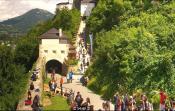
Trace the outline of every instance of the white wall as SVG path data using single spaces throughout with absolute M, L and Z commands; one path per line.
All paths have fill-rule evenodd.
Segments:
M 95 6 L 95 3 L 81 3 L 81 16 L 90 16 L 92 10 Z
M 41 44 L 44 45 L 58 45 L 59 43 L 59 39 L 42 39 L 41 43 L 42 42 Z
M 69 3 L 73 4 L 73 0 L 68 0 Z
M 59 39 L 42 39 L 39 49 L 39 56 L 43 58 L 44 57 L 46 57 L 46 62 L 52 59 L 55 59 L 61 62 L 62 64 L 64 61 L 64 59 L 67 59 L 69 49 L 68 44 L 59 44 Z M 64 53 L 62 52 L 63 50 L 64 52 Z

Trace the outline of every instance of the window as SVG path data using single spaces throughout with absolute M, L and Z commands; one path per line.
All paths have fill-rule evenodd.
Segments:
M 48 50 L 44 50 L 45 53 L 48 53 Z
M 61 50 L 61 53 L 64 54 L 66 52 L 63 50 Z
M 56 50 L 51 51 L 56 54 Z

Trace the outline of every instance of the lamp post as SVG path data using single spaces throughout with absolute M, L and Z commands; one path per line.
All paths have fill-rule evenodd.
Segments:
M 91 51 L 91 58 L 93 54 L 93 34 L 91 32 L 89 35 L 90 39 L 90 43 Z

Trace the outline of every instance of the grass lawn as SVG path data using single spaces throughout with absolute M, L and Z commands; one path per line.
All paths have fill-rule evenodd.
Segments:
M 44 81 L 45 84 L 48 84 L 51 79 L 52 78 L 47 77 Z
M 68 105 L 66 99 L 60 96 L 53 96 L 55 97 L 51 97 L 51 100 L 52 104 L 48 106 L 46 106 L 45 105 L 44 110 L 70 110 Z

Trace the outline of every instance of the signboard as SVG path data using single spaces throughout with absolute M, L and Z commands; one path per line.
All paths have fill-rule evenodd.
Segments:
M 93 54 L 93 34 L 90 34 L 89 37 L 90 37 L 90 41 L 91 51 L 91 57 Z

